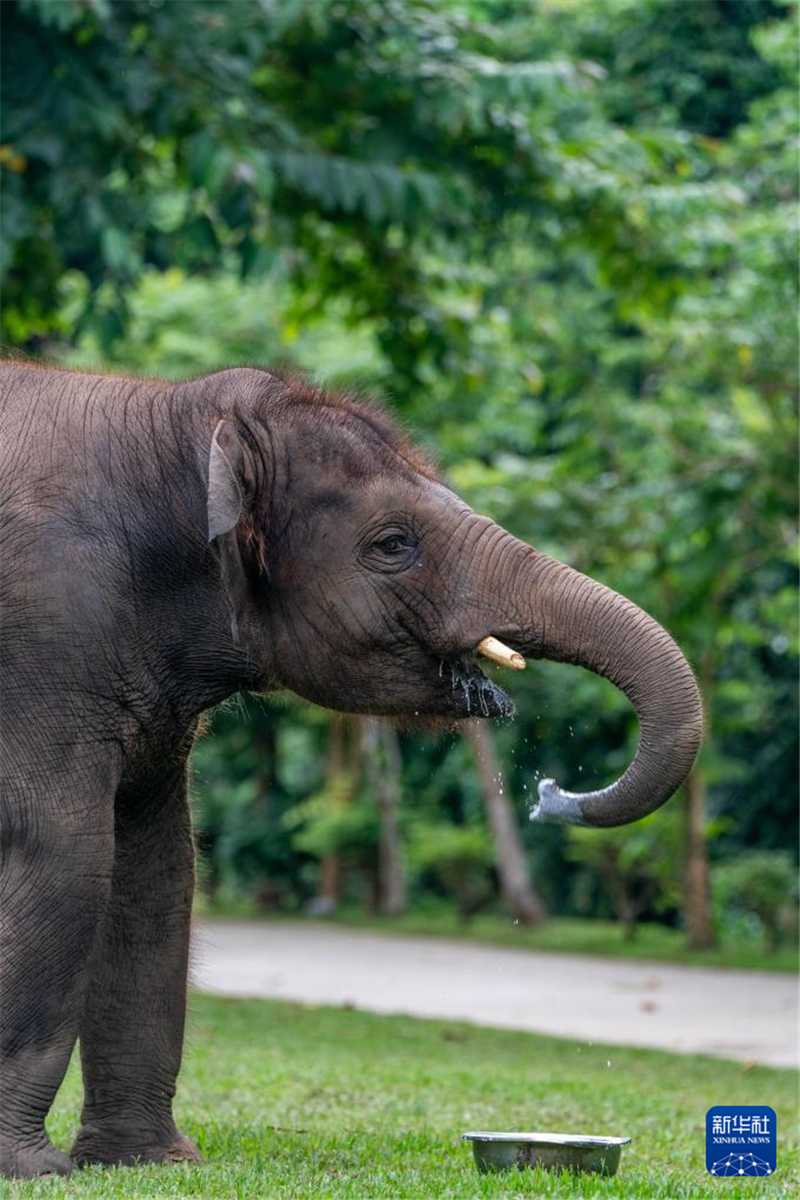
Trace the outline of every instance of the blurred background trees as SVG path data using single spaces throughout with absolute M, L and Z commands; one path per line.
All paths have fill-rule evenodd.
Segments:
M 289 361 L 329 383 L 382 394 L 439 457 L 444 473 L 465 498 L 532 543 L 633 597 L 673 630 L 698 671 L 709 717 L 709 739 L 684 793 L 642 827 L 597 837 L 527 825 L 528 797 L 538 775 L 554 775 L 568 786 L 597 785 L 619 773 L 635 749 L 636 726 L 625 700 L 599 678 L 541 663 L 515 681 L 517 720 L 483 733 L 430 739 L 367 722 L 343 721 L 284 696 L 223 707 L 194 755 L 197 820 L 205 887 L 219 902 L 245 896 L 267 910 L 359 903 L 386 914 L 425 904 L 454 904 L 463 917 L 498 904 L 528 923 L 550 913 L 616 914 L 629 933 L 641 917 L 684 926 L 693 946 L 710 945 L 720 928 L 776 941 L 790 895 L 797 827 L 796 259 L 797 8 L 780 0 L 387 0 L 8 0 L 2 7 L 2 334 L 4 346 L 63 362 L 177 377 L 237 362 Z

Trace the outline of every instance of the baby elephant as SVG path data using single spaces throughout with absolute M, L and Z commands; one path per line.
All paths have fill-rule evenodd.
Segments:
M 536 816 L 589 825 L 617 825 L 637 819 L 661 805 L 685 779 L 702 738 L 701 704 L 692 671 L 669 635 L 633 603 L 521 542 L 459 499 L 384 415 L 370 406 L 314 389 L 299 379 L 255 369 L 232 369 L 181 384 L 86 374 L 8 363 L 2 365 L 2 726 L 1 859 L 2 1057 L 0 1064 L 0 1170 L 17 1177 L 69 1172 L 75 1164 L 192 1161 L 199 1153 L 173 1122 L 172 1104 L 182 1051 L 194 853 L 187 796 L 187 762 L 198 714 L 239 690 L 287 688 L 316 703 L 347 712 L 446 718 L 492 717 L 512 711 L 509 697 L 482 674 L 474 655 L 480 643 L 491 651 L 579 664 L 610 679 L 631 697 L 642 733 L 636 757 L 620 779 L 605 790 L 576 795 L 544 782 Z M 81 1126 L 69 1158 L 51 1145 L 43 1124 L 79 1036 L 85 1092 Z

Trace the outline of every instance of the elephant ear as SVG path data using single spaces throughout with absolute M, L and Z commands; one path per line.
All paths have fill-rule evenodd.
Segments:
M 209 543 L 233 531 L 238 523 L 243 503 L 242 488 L 239 481 L 242 467 L 242 450 L 238 437 L 228 422 L 221 420 L 214 431 L 209 455 L 207 505 Z
M 231 631 L 235 642 L 239 642 L 239 629 L 246 605 L 248 586 L 236 532 L 245 504 L 247 466 L 241 441 L 230 422 L 221 419 L 214 432 L 209 453 L 207 501 L 208 540 L 218 551 L 224 581 L 231 609 Z

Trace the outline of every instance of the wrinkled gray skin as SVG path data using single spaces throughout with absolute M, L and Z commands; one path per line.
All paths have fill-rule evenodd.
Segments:
M 684 780 L 701 740 L 702 716 L 696 684 L 686 661 L 665 631 L 628 601 L 522 543 L 448 491 L 380 413 L 313 393 L 306 385 L 253 369 L 230 370 L 181 385 L 0 365 L 3 401 L 2 484 L 2 1063 L 2 1170 L 18 1176 L 69 1171 L 74 1163 L 193 1160 L 198 1152 L 173 1124 L 172 1103 L 182 1048 L 193 862 L 185 770 L 197 716 L 237 690 L 286 687 L 319 704 L 346 711 L 453 718 L 508 713 L 511 701 L 479 672 L 472 651 L 490 633 L 529 656 L 580 664 L 609 678 L 631 698 L 642 726 L 639 751 L 623 778 L 604 791 L 575 796 L 548 782 L 541 790 L 538 816 L 595 825 L 620 825 L 661 805 Z M 43 1123 L 79 1035 L 85 1087 L 83 1119 L 70 1159 L 50 1145 Z

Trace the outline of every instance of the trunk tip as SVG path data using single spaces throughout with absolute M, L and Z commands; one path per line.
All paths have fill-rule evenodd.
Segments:
M 538 785 L 538 801 L 530 811 L 529 820 L 535 823 L 544 823 L 565 824 L 582 826 L 587 824 L 581 808 L 579 796 L 561 789 L 553 779 L 542 779 Z

